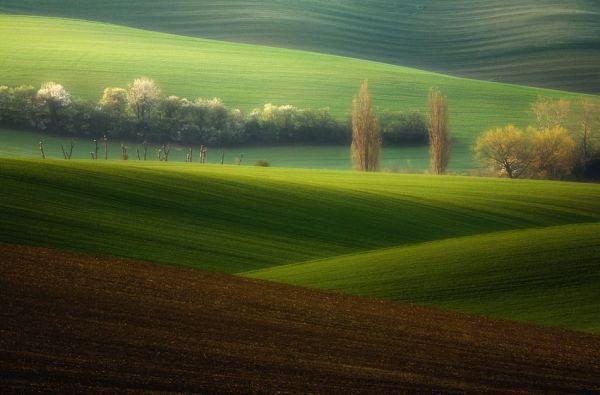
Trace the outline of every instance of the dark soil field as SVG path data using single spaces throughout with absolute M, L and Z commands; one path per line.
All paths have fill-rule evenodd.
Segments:
M 420 390 L 463 391 L 600 392 L 600 337 L 574 332 L 537 327 L 397 303 L 334 294 L 180 268 L 108 258 L 101 258 L 29 247 L 0 245 L 0 392 L 144 391 L 227 392 L 396 392 Z

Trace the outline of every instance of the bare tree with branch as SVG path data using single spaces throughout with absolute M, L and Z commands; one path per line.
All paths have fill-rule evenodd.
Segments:
M 70 141 L 70 148 L 68 152 L 65 149 L 63 144 L 61 144 L 61 148 L 64 158 L 65 159 L 70 160 L 72 156 L 74 146 L 74 142 L 72 141 Z
M 451 143 L 448 116 L 448 104 L 447 99 L 440 90 L 433 88 L 429 91 L 428 102 L 429 107 L 428 120 L 430 159 L 431 172 L 440 175 L 445 173 L 450 159 L 451 147 Z
M 351 155 L 355 170 L 364 171 L 377 171 L 379 167 L 379 158 L 381 146 L 380 129 L 379 124 L 372 107 L 372 100 L 368 90 L 368 81 L 363 81 L 359 90 L 358 95 L 354 97 L 352 105 L 352 134 Z

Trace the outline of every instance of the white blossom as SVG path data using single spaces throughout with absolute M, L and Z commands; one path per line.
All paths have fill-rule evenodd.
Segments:
M 278 106 L 268 103 L 264 105 L 260 118 L 263 121 L 281 123 L 288 123 L 297 116 L 299 112 L 297 108 L 291 105 L 284 105 Z
M 198 106 L 207 108 L 211 110 L 218 110 L 225 109 L 225 106 L 219 98 L 206 99 L 202 98 L 197 98 L 196 103 Z
M 146 112 L 150 110 L 158 101 L 160 97 L 160 90 L 152 79 L 142 77 L 136 79 L 129 85 L 127 95 L 129 106 L 135 111 L 138 118 L 143 118 Z
M 43 84 L 39 90 L 38 89 L 37 96 L 38 100 L 39 100 L 45 104 L 48 103 L 52 103 L 61 106 L 67 106 L 71 104 L 71 96 L 62 85 L 52 82 L 48 82 Z

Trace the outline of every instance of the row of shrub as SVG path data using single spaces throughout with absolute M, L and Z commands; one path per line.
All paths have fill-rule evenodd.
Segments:
M 228 108 L 218 99 L 201 99 L 191 100 L 175 96 L 164 96 L 152 80 L 145 78 L 137 78 L 126 88 L 106 88 L 98 103 L 76 99 L 60 84 L 49 82 L 36 89 L 30 86 L 8 87 L 0 85 L 0 126 L 36 130 L 59 135 L 97 138 L 105 135 L 109 138 L 133 141 L 145 141 L 158 143 L 201 144 L 221 146 L 248 144 L 282 144 L 295 143 L 318 144 L 349 144 L 351 132 L 349 121 L 341 122 L 333 117 L 328 109 L 300 109 L 290 105 L 279 106 L 268 104 L 247 114 L 237 109 Z M 427 143 L 427 129 L 424 117 L 418 112 L 407 113 L 383 111 L 380 121 L 382 128 L 382 142 L 389 145 Z
M 523 129 L 510 125 L 489 130 L 480 135 L 474 147 L 476 158 L 488 169 L 497 175 L 513 178 L 549 178 L 553 179 L 578 178 L 600 178 L 600 101 L 593 98 L 584 98 L 574 105 L 566 99 L 557 100 L 539 99 L 532 105 L 531 112 L 534 117 L 534 125 Z

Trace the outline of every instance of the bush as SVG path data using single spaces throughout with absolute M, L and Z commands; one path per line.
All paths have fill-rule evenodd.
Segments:
M 66 116 L 65 112 L 68 112 L 72 103 L 71 96 L 67 90 L 62 85 L 52 82 L 43 83 L 36 95 L 36 101 L 40 114 L 41 124 L 43 125 L 43 129 L 55 130 L 66 127 L 64 116 Z
M 0 86 L 0 123 L 4 122 L 3 121 L 3 118 L 7 116 L 10 102 L 11 102 L 11 89 L 7 86 Z
M 394 145 L 413 144 L 415 145 L 428 143 L 428 132 L 426 120 L 419 112 L 413 112 L 406 114 L 401 112 L 385 111 L 380 118 L 380 123 L 382 139 L 383 143 L 387 145 Z
M 303 109 L 298 114 L 294 132 L 292 136 L 293 138 L 291 142 L 298 143 L 328 144 L 337 143 L 349 144 L 350 139 L 350 131 L 349 127 L 335 120 L 328 109 L 321 109 L 317 110 L 307 109 Z
M 34 128 L 39 129 L 39 124 L 37 118 L 38 110 L 36 96 L 37 92 L 32 86 L 21 86 L 13 88 L 5 87 L 0 87 L 0 123 L 9 126 L 19 128 Z
M 527 176 L 537 178 L 561 178 L 571 174 L 575 164 L 575 143 L 564 128 L 560 126 L 555 126 L 539 130 L 531 127 L 527 129 L 527 135 L 511 124 L 503 128 L 499 128 L 485 132 L 478 139 L 474 147 L 475 156 L 487 167 L 496 171 L 498 175 L 505 175 L 511 178 Z
M 257 160 L 254 165 L 256 166 L 263 167 L 269 167 L 270 165 L 268 161 L 264 160 Z
M 105 124 L 100 109 L 93 105 L 92 103 L 78 101 L 73 103 L 68 107 L 64 108 L 61 114 L 61 127 L 60 132 L 65 135 L 73 136 L 94 137 L 101 135 L 103 131 L 102 126 Z
M 593 158 L 588 161 L 587 162 L 584 170 L 582 170 L 583 177 L 587 179 L 596 180 L 600 180 L 600 157 L 598 158 Z
M 328 109 L 302 109 L 289 105 L 280 105 L 267 104 L 245 116 L 239 109 L 228 108 L 217 98 L 192 100 L 175 96 L 162 96 L 160 90 L 152 80 L 140 77 L 126 88 L 112 87 L 104 89 L 97 103 L 74 99 L 61 84 L 45 83 L 39 90 L 29 86 L 13 87 L 0 86 L 0 126 L 29 129 L 62 135 L 99 138 L 105 135 L 110 139 L 155 143 L 178 143 L 184 145 L 207 145 L 219 147 L 246 144 L 350 144 L 350 124 L 346 121 L 340 122 L 333 117 Z M 405 114 L 390 112 L 383 115 L 384 132 L 383 141 L 389 144 L 419 143 L 426 142 L 426 127 L 422 116 L 418 113 Z
M 576 145 L 574 141 L 565 129 L 561 126 L 555 126 L 539 130 L 532 128 L 527 129 L 532 142 L 532 175 L 541 178 L 561 178 L 571 174 L 575 164 L 575 153 Z
M 246 140 L 250 142 L 273 144 L 306 143 L 320 144 L 325 143 L 349 143 L 349 128 L 335 120 L 331 115 L 328 109 L 299 109 L 290 105 L 277 106 L 269 103 L 262 108 L 253 110 L 245 124 Z
M 507 125 L 506 127 L 493 129 L 486 132 L 479 136 L 475 145 L 474 150 L 476 157 L 485 167 L 495 171 L 497 175 L 512 178 L 517 178 L 525 175 L 529 169 L 531 162 L 531 148 L 529 140 L 521 130 L 511 125 Z

